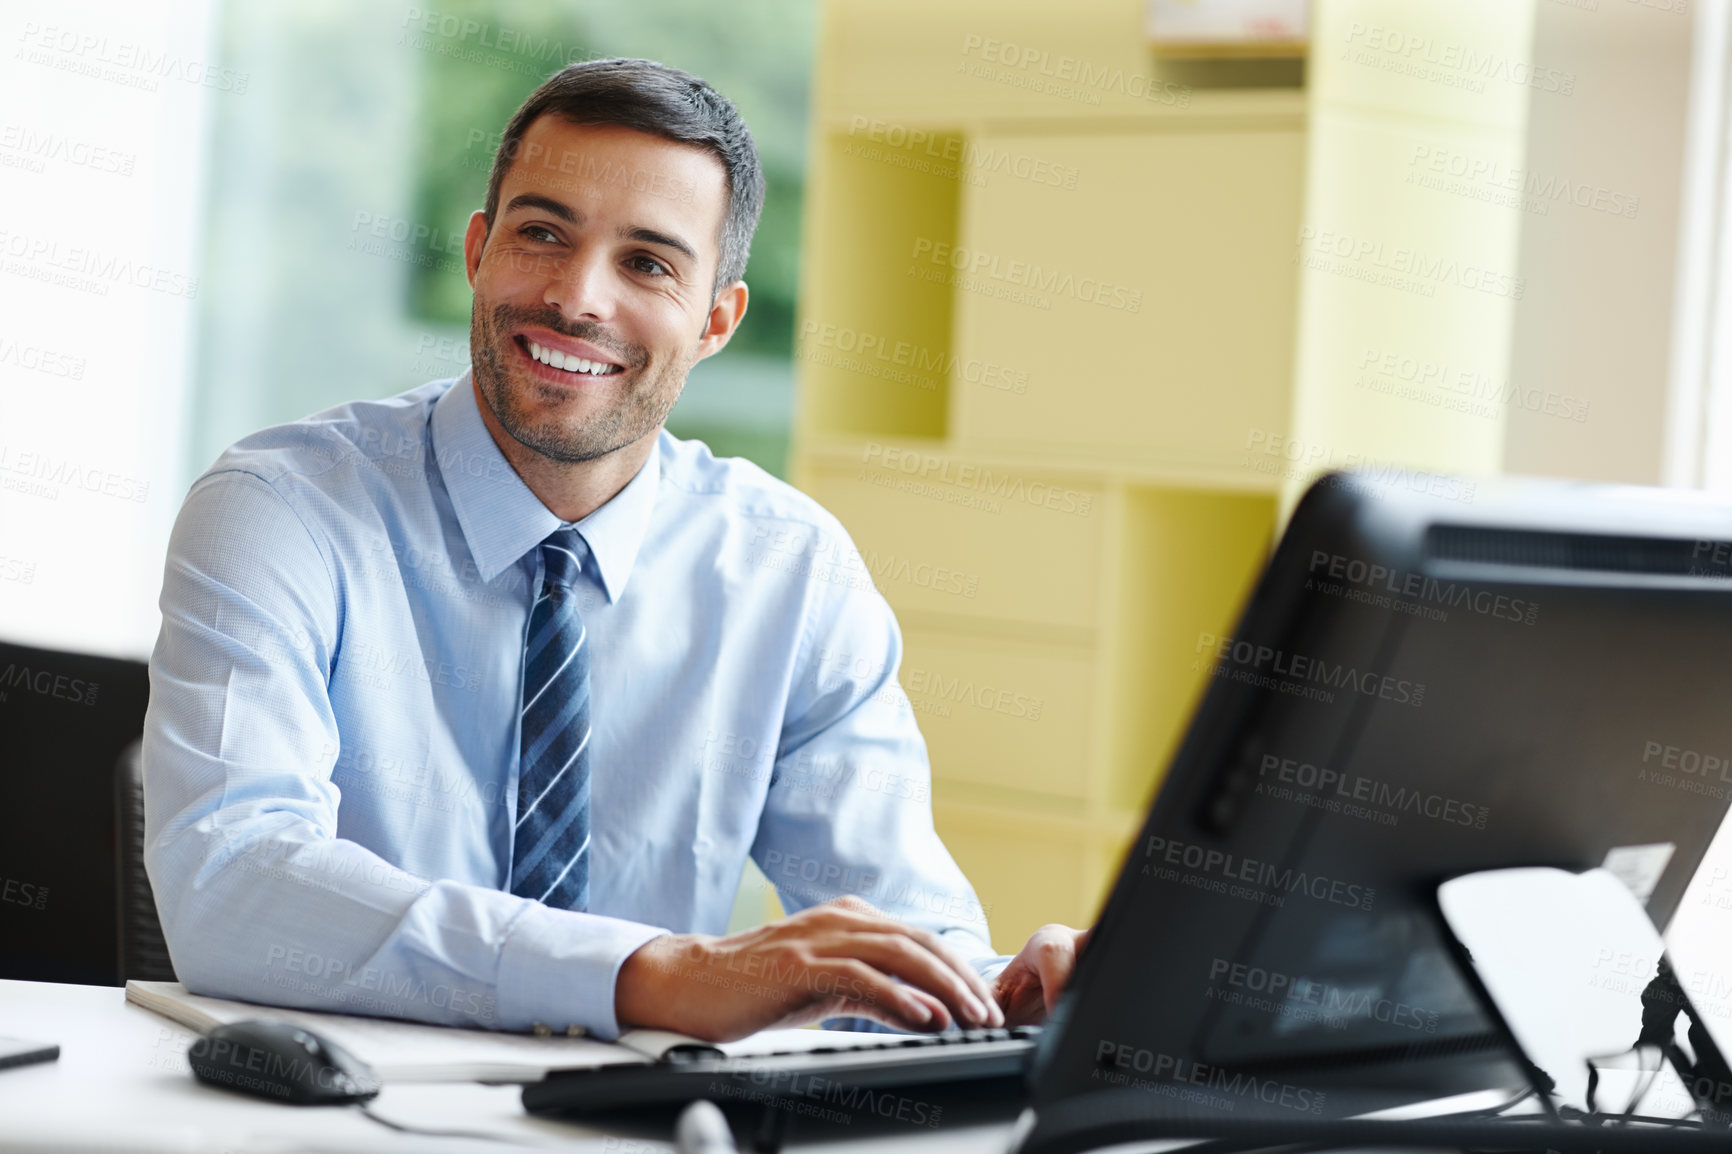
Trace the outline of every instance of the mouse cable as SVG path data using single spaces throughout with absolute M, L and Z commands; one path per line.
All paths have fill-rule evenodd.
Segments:
M 357 1101 L 354 1105 L 363 1115 L 396 1132 L 417 1136 L 477 1139 L 521 1146 L 543 1148 L 543 1144 L 512 1136 L 478 1131 L 420 1128 L 402 1124 L 375 1112 L 367 1103 Z

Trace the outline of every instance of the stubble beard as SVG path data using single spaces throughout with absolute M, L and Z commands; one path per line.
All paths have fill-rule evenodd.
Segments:
M 592 322 L 568 322 L 550 310 L 521 308 L 503 303 L 485 314 L 478 302 L 472 309 L 471 335 L 472 373 L 484 400 L 507 433 L 525 447 L 553 461 L 566 464 L 587 462 L 606 456 L 658 430 L 675 404 L 696 358 L 694 354 L 679 355 L 659 366 L 650 365 L 647 349 L 619 342 L 605 328 Z M 516 363 L 516 342 L 506 335 L 525 322 L 607 349 L 626 366 L 626 372 L 640 374 L 615 403 L 579 423 L 567 412 L 579 402 L 578 394 L 561 394 Z M 550 400 L 559 407 L 553 413 L 538 412 L 531 399 Z

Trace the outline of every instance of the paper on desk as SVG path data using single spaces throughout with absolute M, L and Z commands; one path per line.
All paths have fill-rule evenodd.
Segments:
M 742 1040 L 713 1047 L 696 1038 L 668 1031 L 629 1030 L 616 1045 L 587 1038 L 548 1037 L 422 1024 L 353 1015 L 314 1012 L 194 995 L 179 983 L 130 981 L 126 985 L 126 1000 L 201 1033 L 230 1022 L 259 1017 L 272 1017 L 294 1022 L 327 1037 L 367 1063 L 385 1082 L 530 1082 L 542 1080 L 550 1070 L 651 1063 L 676 1047 L 705 1049 L 740 1057 L 884 1040 L 882 1034 L 794 1029 L 764 1031 Z
M 614 1064 L 647 1063 L 651 1058 L 631 1048 L 584 1038 L 544 1037 L 413 1023 L 351 1015 L 322 1013 L 193 995 L 179 983 L 132 981 L 126 984 L 126 1000 L 202 1033 L 222 1024 L 257 1017 L 272 1017 L 294 1022 L 327 1037 L 373 1067 L 381 1079 L 388 1082 L 540 1081 L 550 1069 L 596 1067 Z

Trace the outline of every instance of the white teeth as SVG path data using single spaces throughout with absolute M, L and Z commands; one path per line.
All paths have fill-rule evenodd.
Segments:
M 544 364 L 570 372 L 579 372 L 598 377 L 609 373 L 612 367 L 604 362 L 593 362 L 586 359 L 543 347 L 532 341 L 525 341 L 532 358 Z

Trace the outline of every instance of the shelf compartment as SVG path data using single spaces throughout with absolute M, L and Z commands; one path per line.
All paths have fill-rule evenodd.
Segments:
M 1010 470 L 923 448 L 868 441 L 853 464 L 834 458 L 803 461 L 797 483 L 839 518 L 855 540 L 879 590 L 896 610 L 989 621 L 1092 630 L 1097 626 L 1098 572 L 1104 522 L 1099 481 L 1027 466 Z
M 1085 803 L 1089 793 L 1089 765 L 1094 751 L 1094 653 L 1090 648 L 1037 643 L 1006 637 L 984 637 L 905 627 L 905 656 L 900 676 L 929 749 L 934 778 Z

